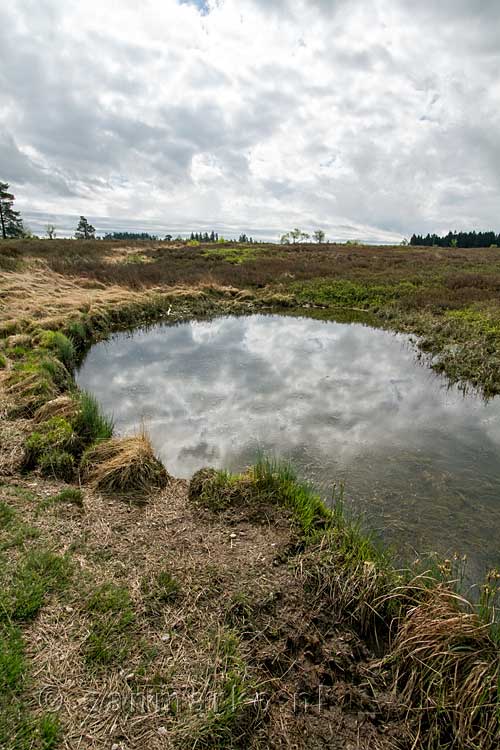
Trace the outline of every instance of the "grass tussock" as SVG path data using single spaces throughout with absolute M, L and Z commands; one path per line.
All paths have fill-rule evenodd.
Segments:
M 430 750 L 437 747 L 490 750 L 500 747 L 500 654 L 497 643 L 492 637 L 489 624 L 484 622 L 475 609 L 445 586 L 437 585 L 430 588 L 414 582 L 409 589 L 416 602 L 403 612 L 397 623 L 396 636 L 384 663 L 391 666 L 393 675 L 392 692 L 407 710 L 406 719 L 412 728 L 416 746 Z
M 113 429 L 112 421 L 103 415 L 95 398 L 85 392 L 76 396 L 61 396 L 42 405 L 35 413 L 37 428 L 25 441 L 24 450 L 23 470 L 26 471 L 38 467 L 43 475 L 68 481 L 72 480 L 85 447 L 111 437 Z
M 396 570 L 391 559 L 359 525 L 346 517 L 340 502 L 333 508 L 332 521 L 325 533 L 297 559 L 297 570 L 311 604 L 329 612 L 333 622 L 350 622 L 352 629 L 374 644 L 383 656 L 379 663 L 396 707 L 414 739 L 413 748 L 454 748 L 465 750 L 498 748 L 500 740 L 500 652 L 498 646 L 498 626 L 494 623 L 496 597 L 489 593 L 478 605 L 472 605 L 454 592 L 454 582 L 448 582 L 439 568 L 412 578 L 409 572 Z M 490 593 L 494 587 L 489 582 L 483 589 Z
M 75 470 L 75 459 L 73 454 L 78 450 L 79 440 L 70 423 L 62 417 L 54 417 L 40 424 L 37 430 L 30 435 L 25 442 L 25 449 L 23 467 L 25 471 L 38 467 L 45 476 L 52 476 L 66 480 L 71 480 Z
M 387 634 L 396 604 L 389 599 L 385 599 L 386 595 L 402 582 L 400 575 L 395 569 L 390 555 L 377 544 L 370 534 L 363 530 L 358 522 L 347 517 L 341 498 L 337 498 L 332 510 L 329 526 L 305 552 L 300 564 L 300 571 L 308 594 L 329 607 L 334 617 L 340 620 L 349 619 L 356 631 L 375 640 Z
M 144 431 L 135 436 L 120 438 L 115 438 L 98 443 L 85 451 L 81 463 L 84 479 L 99 491 L 146 494 L 152 490 L 164 488 L 170 480 L 170 476 L 155 454 L 149 438 Z
M 331 520 L 331 513 L 317 494 L 305 483 L 299 481 L 290 465 L 263 458 L 255 465 L 239 476 L 210 468 L 204 468 L 195 473 L 190 483 L 189 497 L 192 502 L 196 502 L 216 512 L 235 506 L 246 506 L 258 504 L 283 506 L 290 511 L 297 525 L 305 536 L 311 536 L 327 527 Z

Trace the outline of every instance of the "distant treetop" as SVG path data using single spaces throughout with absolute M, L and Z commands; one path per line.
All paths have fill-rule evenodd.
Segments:
M 107 233 L 104 237 L 105 240 L 145 240 L 158 241 L 158 236 L 143 232 L 139 233 L 137 232 L 117 231 Z

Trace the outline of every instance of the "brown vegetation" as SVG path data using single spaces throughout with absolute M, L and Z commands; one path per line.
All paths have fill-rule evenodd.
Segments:
M 119 438 L 114 438 L 99 442 L 87 449 L 82 458 L 82 467 L 84 480 L 98 490 L 110 493 L 129 493 L 148 494 L 153 489 L 163 489 L 170 480 L 170 476 L 155 455 L 149 437 L 142 431 L 134 436 Z
M 89 395 L 76 393 L 71 373 L 76 356 L 92 341 L 119 327 L 134 326 L 165 317 L 173 321 L 198 314 L 306 306 L 325 316 L 340 308 L 370 311 L 380 323 L 422 335 L 421 347 L 440 355 L 439 367 L 494 394 L 500 387 L 498 371 L 500 260 L 496 250 L 319 246 L 192 247 L 158 243 L 67 242 L 10 241 L 0 245 L 0 584 L 0 744 L 11 750 L 63 747 L 166 748 L 337 748 L 494 750 L 500 743 L 498 712 L 498 637 L 489 620 L 497 584 L 489 586 L 483 610 L 467 604 L 437 575 L 411 577 L 398 571 L 337 508 L 331 511 L 287 469 L 263 462 L 237 477 L 210 468 L 197 473 L 190 484 L 173 479 L 157 459 L 146 435 L 111 439 L 112 426 Z M 83 492 L 60 481 L 84 481 Z M 116 502 L 124 495 L 142 504 Z

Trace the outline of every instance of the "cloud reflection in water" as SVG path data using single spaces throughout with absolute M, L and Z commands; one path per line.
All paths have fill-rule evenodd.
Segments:
M 312 480 L 327 496 L 333 483 L 345 482 L 347 501 L 368 516 L 371 525 L 406 554 L 430 550 L 467 552 L 472 559 L 471 573 L 500 561 L 495 532 L 500 520 L 499 485 L 500 401 L 482 402 L 478 397 L 464 396 L 417 362 L 408 338 L 356 324 L 342 324 L 303 318 L 255 315 L 156 327 L 131 334 L 119 334 L 93 347 L 78 374 L 78 385 L 95 393 L 106 412 L 113 413 L 118 430 L 129 433 L 144 419 L 159 454 L 174 475 L 187 477 L 206 464 L 237 470 L 252 462 L 259 450 L 292 459 L 302 475 Z

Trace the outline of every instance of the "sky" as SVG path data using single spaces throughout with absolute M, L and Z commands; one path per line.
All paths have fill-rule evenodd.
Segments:
M 4 4 L 0 29 L 0 179 L 10 183 L 27 224 L 38 234 L 52 221 L 60 234 L 71 234 L 81 213 L 101 231 L 128 229 L 161 233 L 213 229 L 229 237 L 245 232 L 261 239 L 275 239 L 294 226 L 310 232 L 321 228 L 331 240 L 359 239 L 368 242 L 397 242 L 413 233 L 446 232 L 450 229 L 500 229 L 500 2 L 494 0 L 259 0 L 57 0 L 19 0 Z

